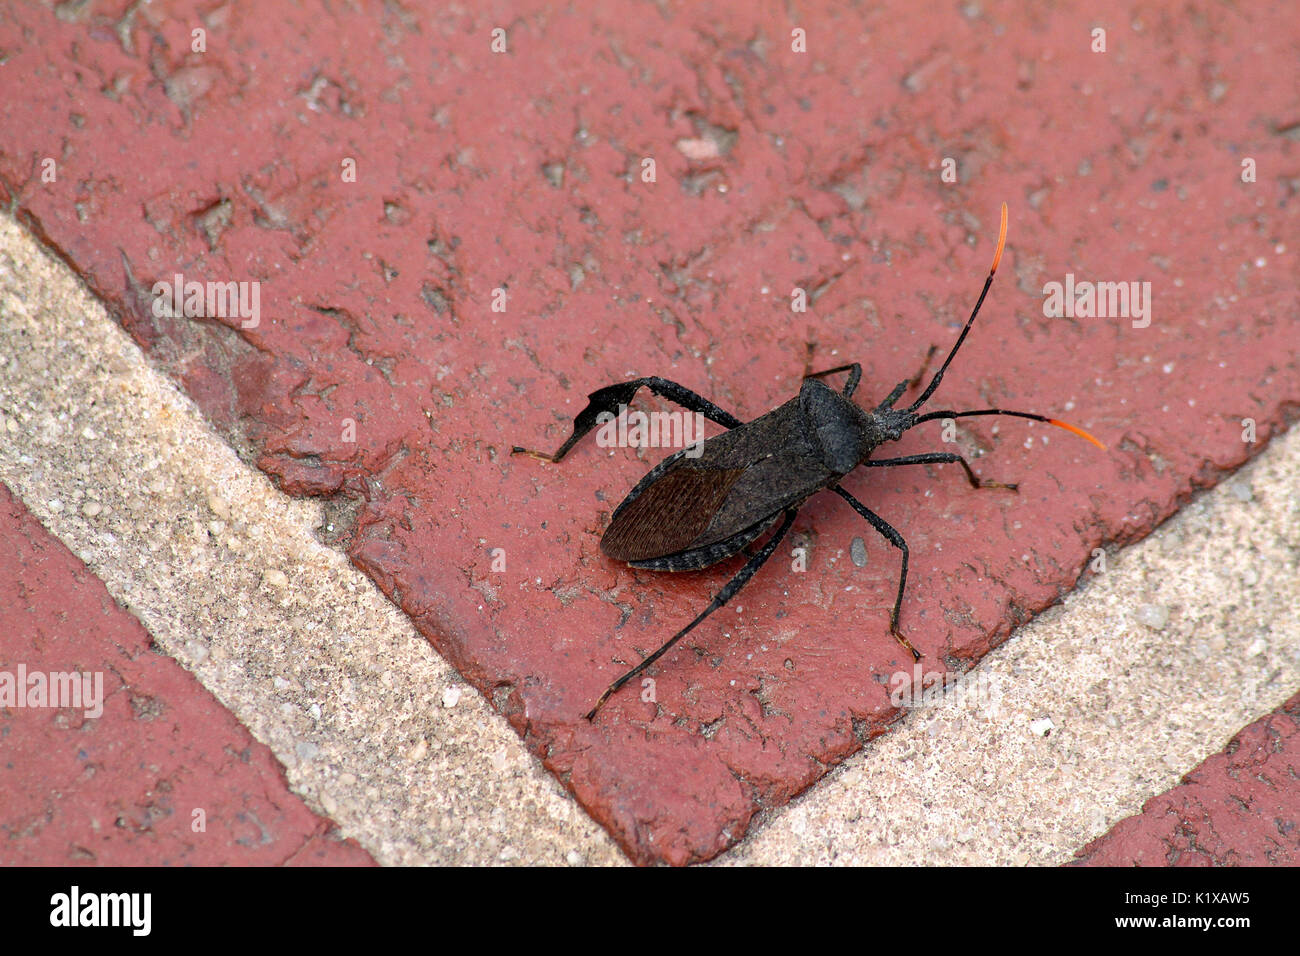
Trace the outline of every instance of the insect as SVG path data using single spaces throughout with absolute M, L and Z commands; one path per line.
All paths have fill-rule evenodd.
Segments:
M 906 389 L 924 376 L 902 381 L 870 412 L 851 401 L 862 375 L 859 362 L 806 374 L 797 397 L 747 423 L 675 382 L 647 376 L 590 392 L 588 406 L 576 416 L 571 435 L 552 456 L 516 446 L 511 450 L 557 464 L 605 416 L 614 416 L 643 387 L 728 429 L 697 447 L 681 449 L 650 470 L 614 512 L 600 543 L 605 555 L 638 568 L 666 571 L 699 570 L 736 555 L 774 525 L 777 529 L 696 618 L 606 689 L 586 716 L 589 721 L 616 690 L 645 670 L 740 590 L 777 549 L 804 501 L 823 488 L 838 494 L 902 555 L 897 596 L 890 615 L 890 632 L 918 661 L 921 656 L 898 627 L 910 552 L 902 535 L 838 484 L 854 468 L 960 463 L 972 488 L 999 488 L 1014 491 L 1017 485 L 979 480 L 964 457 L 947 451 L 873 460 L 875 449 L 925 421 L 1001 414 L 1042 422 L 1071 431 L 1103 449 L 1104 445 L 1081 428 L 1038 414 L 1000 409 L 918 411 L 931 397 L 969 333 L 992 284 L 1005 245 L 1008 210 L 1004 202 L 995 256 L 978 300 L 950 353 L 918 398 L 906 407 L 894 408 Z M 820 380 L 843 371 L 849 373 L 840 393 Z

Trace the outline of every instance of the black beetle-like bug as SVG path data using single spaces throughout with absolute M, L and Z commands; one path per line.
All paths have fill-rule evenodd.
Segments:
M 740 590 L 775 551 L 805 499 L 824 488 L 835 492 L 902 553 L 900 580 L 890 619 L 891 634 L 917 659 L 921 657 L 897 626 L 908 571 L 908 544 L 894 528 L 841 487 L 838 482 L 857 467 L 889 467 L 919 464 L 960 463 L 972 487 L 1016 490 L 1016 485 L 979 480 L 961 455 L 939 452 L 887 459 L 870 459 L 875 450 L 918 424 L 939 419 L 992 415 L 1020 417 L 1065 428 L 1104 448 L 1098 440 L 1073 425 L 1032 413 L 995 409 L 917 413 L 935 391 L 970 330 L 993 281 L 1004 248 L 1008 209 L 1003 203 L 998 241 L 992 265 L 974 309 L 947 358 L 918 398 L 905 408 L 893 407 L 909 386 L 921 378 L 901 381 L 872 411 L 865 411 L 851 400 L 862 374 L 859 362 L 805 375 L 798 397 L 746 424 L 687 388 L 659 377 L 638 378 L 591 392 L 588 406 L 576 416 L 572 434 L 552 456 L 516 446 L 511 450 L 556 463 L 606 416 L 618 415 L 642 386 L 728 429 L 697 446 L 679 450 L 654 467 L 632 490 L 614 512 L 600 543 L 604 553 L 633 567 L 665 571 L 702 569 L 735 555 L 779 521 L 776 531 L 695 619 L 606 689 L 586 716 L 590 721 L 611 694 L 644 670 Z M 819 379 L 842 371 L 849 375 L 841 393 Z

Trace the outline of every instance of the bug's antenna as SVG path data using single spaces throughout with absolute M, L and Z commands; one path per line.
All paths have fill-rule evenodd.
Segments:
M 990 288 L 1003 252 L 1007 229 L 1007 206 L 1004 201 L 1001 208 L 1001 225 L 995 255 L 987 278 L 973 310 L 955 345 L 940 368 L 919 398 L 908 408 L 908 412 L 914 412 L 923 405 L 938 387 L 946 370 L 962 345 L 972 326 Z
M 985 409 L 959 412 L 947 410 L 930 412 L 918 417 L 914 424 L 918 424 L 936 419 L 996 415 L 1019 417 L 1049 424 L 1071 432 L 1089 441 L 1104 451 L 1106 446 L 1085 430 L 1063 421 L 1032 413 L 999 409 Z

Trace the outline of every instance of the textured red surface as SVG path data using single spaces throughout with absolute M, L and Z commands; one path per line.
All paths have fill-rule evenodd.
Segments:
M 38 522 L 4 485 L 0 485 L 0 672 L 102 674 L 103 715 L 87 716 L 86 708 L 0 707 L 0 865 L 267 865 L 271 864 L 368 865 L 374 861 L 354 842 L 341 840 L 329 821 L 312 813 L 287 787 L 280 764 L 194 678 L 170 658 L 153 652 L 147 632 L 133 616 L 115 604 L 101 582 Z M 203 810 L 205 830 L 194 833 L 195 809 Z
M 1185 777 L 1180 785 L 1146 802 L 1139 814 L 1119 822 L 1111 830 L 1079 851 L 1079 865 L 1128 866 L 1152 866 L 1299 865 L 1300 857 L 1300 694 L 1272 713 L 1240 731 L 1220 754 L 1213 755 Z
M 960 438 L 984 477 L 1020 480 L 1020 495 L 971 491 L 952 467 L 863 473 L 845 484 L 907 536 L 914 560 L 902 625 L 933 666 L 966 667 L 1075 582 L 1095 546 L 1135 539 L 1262 446 L 1242 443 L 1242 418 L 1255 418 L 1261 444 L 1289 419 L 1300 395 L 1296 284 L 1300 25 L 1287 6 L 1196 9 L 1102 5 L 1085 13 L 997 3 L 842 10 L 816 4 L 793 21 L 785 4 L 601 5 L 600 13 L 494 2 L 425 16 L 395 3 L 369 11 L 309 2 L 297 9 L 117 2 L 64 12 L 25 8 L 5 13 L 0 183 L 27 222 L 64 255 L 226 430 L 292 493 L 338 494 L 360 504 L 349 551 L 469 679 L 492 698 L 549 766 L 638 861 L 708 858 L 741 836 L 756 810 L 786 801 L 898 717 L 881 683 L 906 661 L 886 630 L 898 556 L 832 495 L 811 502 L 790 541 L 809 547 L 808 574 L 792 573 L 787 555 L 656 667 L 658 706 L 621 693 L 593 728 L 577 719 L 611 678 L 694 616 L 737 565 L 674 577 L 634 571 L 604 559 L 596 543 L 611 510 L 657 456 L 583 446 L 559 467 L 507 456 L 511 444 L 558 446 L 591 389 L 642 374 L 669 376 L 747 419 L 795 394 L 807 339 L 819 343 L 819 365 L 864 362 L 864 403 L 915 370 L 930 344 L 951 344 L 987 269 L 1002 199 L 1012 207 L 1007 253 L 981 322 L 938 396 L 945 405 L 1026 408 L 1077 420 L 1111 445 L 1107 455 L 1066 434 L 1025 423 L 972 420 Z M 154 318 L 147 291 L 176 272 L 201 280 L 261 279 L 261 325 Z M 1121 319 L 1044 319 L 1042 287 L 1069 274 L 1091 281 L 1150 281 L 1155 305 L 1147 329 Z M 901 442 L 899 453 L 943 448 L 934 424 Z M 808 313 L 790 313 L 794 286 L 813 291 Z M 865 569 L 847 559 L 856 535 L 868 542 Z M 1093 27 L 1107 29 L 1107 53 L 1091 52 Z M 208 51 L 191 53 L 191 29 L 202 24 Z M 491 52 L 493 28 L 505 28 L 509 52 Z M 944 157 L 958 161 L 958 182 L 941 181 Z M 45 156 L 57 159 L 57 183 L 39 177 Z M 1241 182 L 1242 158 L 1255 160 L 1259 181 Z M 807 53 L 791 51 L 793 28 L 807 30 Z M 641 181 L 642 158 L 656 160 L 657 182 Z M 344 159 L 356 158 L 357 182 L 340 181 Z M 506 289 L 506 312 L 492 311 L 494 289 Z

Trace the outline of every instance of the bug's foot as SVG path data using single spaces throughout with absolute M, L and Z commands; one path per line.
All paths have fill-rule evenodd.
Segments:
M 610 686 L 600 697 L 590 711 L 585 715 L 585 719 L 589 722 L 593 722 L 597 713 L 607 700 L 617 688 L 620 685 L 616 684 Z
M 537 459 L 551 463 L 555 461 L 554 457 L 545 453 L 529 449 L 519 446 L 512 446 L 511 454 L 524 454 Z
M 973 487 L 984 489 L 1001 489 L 1013 492 L 1018 492 L 1018 483 L 1005 483 L 983 480 L 978 480 L 978 483 Z
M 891 621 L 891 633 L 898 642 L 911 653 L 915 661 L 919 661 L 922 656 L 914 647 L 903 633 L 899 629 L 896 621 Z

